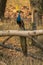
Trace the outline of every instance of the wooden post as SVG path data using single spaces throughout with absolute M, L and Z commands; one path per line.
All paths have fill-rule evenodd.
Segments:
M 38 15 L 37 10 L 33 9 L 33 15 L 32 13 L 33 16 L 32 23 L 33 21 L 32 26 L 32 30 L 36 30 L 36 25 L 38 21 L 37 22 L 37 17 Z M 32 40 L 32 44 L 33 46 L 35 42 Z M 33 36 L 33 38 L 36 38 L 36 36 Z
M 24 37 L 20 36 L 21 44 L 22 50 L 24 55 L 27 56 L 27 48 L 26 37 L 22 36 Z M 25 30 L 24 23 L 23 21 L 21 24 L 22 25 L 18 27 L 20 27 L 20 30 Z

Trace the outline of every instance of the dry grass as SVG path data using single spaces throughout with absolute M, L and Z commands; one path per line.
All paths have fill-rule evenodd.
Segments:
M 22 51 L 19 51 L 19 50 L 4 49 L 6 48 L 0 47 L 0 62 L 4 63 L 3 62 L 6 63 L 4 65 L 6 64 L 6 65 L 43 65 L 43 61 L 40 60 L 38 59 L 35 59 L 31 57 L 29 55 L 26 57 L 23 55 Z M 14 21 L 12 21 L 10 22 L 9 20 L 8 22 L 4 21 L 5 22 L 0 24 L 0 30 L 14 29 L 15 30 L 15 29 L 19 29 L 19 26 L 16 24 L 16 22 L 14 23 Z M 5 44 L 9 43 L 8 44 L 11 44 L 16 47 L 16 48 L 21 50 L 20 38 L 16 36 L 13 37 L 9 40 Z M 37 55 L 40 56 L 41 54 L 40 54 L 40 49 L 37 48 L 35 47 L 31 46 L 31 40 L 27 38 L 27 48 L 28 48 L 28 53 L 31 52 Z M 27 23 L 25 22 L 25 27 L 26 29 L 31 29 L 31 26 L 29 27 L 29 23 L 28 22 Z M 0 42 L 3 42 L 5 38 L 6 39 L 6 37 L 4 38 L 4 37 L 0 37 Z M 1 63 L 0 65 L 2 65 Z M 38 52 L 36 53 L 36 52 Z M 38 53 L 39 52 L 39 53 Z M 42 55 L 43 55 L 43 54 Z

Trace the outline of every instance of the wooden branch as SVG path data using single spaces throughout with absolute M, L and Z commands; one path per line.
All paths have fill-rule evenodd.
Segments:
M 27 58 L 29 56 L 35 59 L 37 59 L 43 61 L 43 57 L 36 55 L 36 54 L 30 52 L 28 52 Z M 16 48 L 13 48 L 11 45 L 9 46 L 9 45 L 5 45 L 3 46 L 3 44 L 2 43 L 0 43 L 1 46 L 3 46 L 4 48 L 12 49 L 18 51 L 18 52 L 22 52 L 22 50 L 19 48 L 16 47 Z M 3 55 L 3 52 L 0 52 L 0 56 L 4 55 L 3 56 L 6 54 Z M 11 46 L 11 47 L 10 47 Z
M 33 38 L 33 37 L 29 35 L 29 38 L 35 42 L 31 45 L 35 46 L 43 51 L 43 46 L 38 40 Z
M 29 52 L 28 55 L 29 56 L 35 59 L 37 59 L 43 61 L 43 57 L 37 55 L 33 53 Z
M 5 39 L 2 43 L 5 44 L 5 42 L 6 42 L 11 38 L 14 36 L 9 36 L 9 37 Z
M 0 31 L 0 36 L 23 36 L 28 37 L 29 35 L 34 36 L 39 35 L 43 35 L 43 30 L 37 30 L 29 31 L 25 31 L 19 30 L 21 31 L 17 30 L 4 30 Z
M 6 45 L 2 43 L 0 43 L 0 46 L 5 47 L 3 48 L 14 49 L 14 47 L 10 44 L 11 45 L 8 44 Z
M 21 49 L 16 47 L 17 46 L 13 47 L 14 46 L 7 44 L 9 45 L 5 45 L 2 43 L 0 43 L 0 47 L 1 46 L 8 49 L 15 50 L 19 52 L 23 52 L 22 51 Z M 37 55 L 30 52 L 28 52 L 27 57 L 29 56 L 35 59 L 37 59 L 43 61 L 43 57 L 39 56 L 37 56 Z M 0 55 L 2 55 L 1 52 Z

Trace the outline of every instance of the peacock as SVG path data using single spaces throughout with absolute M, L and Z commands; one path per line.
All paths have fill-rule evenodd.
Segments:
M 27 56 L 27 46 L 26 41 L 26 37 L 24 37 L 20 36 L 21 45 L 22 49 L 24 55 Z M 20 11 L 18 14 L 17 21 L 18 26 L 19 24 L 20 30 L 25 30 L 24 23 L 22 19 L 21 20 Z

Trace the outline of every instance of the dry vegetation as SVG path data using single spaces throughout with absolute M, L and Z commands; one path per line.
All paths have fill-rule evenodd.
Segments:
M 21 51 L 20 38 L 16 36 L 12 37 L 10 40 L 7 41 L 7 42 L 5 43 L 5 45 L 8 44 L 12 45 L 12 47 L 16 48 L 14 50 L 8 49 L 7 48 L 0 47 L 0 63 L 1 63 L 1 65 L 4 63 L 5 63 L 4 65 L 6 64 L 6 65 L 43 65 L 43 54 L 40 49 L 36 48 L 37 47 L 31 46 L 31 40 L 27 38 L 27 49 L 28 49 L 28 56 L 26 57 L 23 54 L 22 50 Z M 14 21 L 11 21 L 12 22 L 8 21 L 7 23 L 5 20 L 4 22 L 0 22 L 1 24 L 0 24 L 0 30 L 14 29 L 15 30 L 15 29 L 21 30 L 19 29 L 19 26 L 16 24 L 16 22 L 14 23 Z M 6 39 L 7 37 L 0 37 L 0 42 L 3 42 L 5 38 Z M 28 26 L 28 23 L 26 24 L 26 22 L 25 22 L 25 27 L 26 29 L 29 29 L 29 28 L 31 29 L 30 27 L 32 27 L 30 26 L 30 27 Z M 31 55 L 30 53 L 32 53 Z M 31 52 L 29 53 L 29 52 Z M 10 22 L 10 23 L 9 22 Z M 43 37 L 42 38 L 43 38 Z M 43 40 L 43 39 L 42 39 Z M 40 58 L 41 57 L 41 58 Z
M 11 45 L 13 46 L 11 47 L 15 48 L 13 50 L 11 49 L 4 48 L 0 46 L 0 65 L 43 65 L 43 53 L 40 49 L 35 47 L 36 46 L 32 46 L 31 41 L 30 39 L 26 38 L 27 42 L 27 44 L 28 56 L 26 57 L 24 56 L 22 50 L 21 49 L 21 45 L 20 38 L 16 36 L 13 37 L 6 42 L 5 45 L 8 45 L 6 44 Z M 3 20 L 3 22 L 0 21 L 0 30 L 11 30 L 9 29 L 14 30 L 20 30 L 19 26 L 17 25 L 16 21 L 12 20 L 14 19 L 9 20 L 11 19 L 7 20 Z M 32 29 L 32 27 L 29 21 L 25 21 L 24 19 L 25 29 L 30 30 Z M 0 43 L 1 43 L 8 37 L 0 37 Z M 40 40 L 40 43 L 41 41 L 43 46 L 43 36 L 40 37 L 39 35 L 38 40 Z M 41 26 L 42 25 L 38 26 L 37 25 L 37 29 L 43 29 L 43 25 Z M 13 7 L 14 3 L 13 2 L 11 2 L 8 4 L 11 6 L 10 4 L 13 3 L 12 5 Z M 8 0 L 8 2 L 11 1 L 13 0 Z M 21 1 L 23 0 L 21 0 L 19 0 Z M 21 5 L 23 5 L 22 3 Z M 15 1 L 16 3 L 16 0 Z M 25 1 L 23 1 L 23 2 L 24 2 Z M 7 4 L 7 6 L 8 6 L 8 5 Z M 10 8 L 11 7 L 9 7 L 9 8 Z

